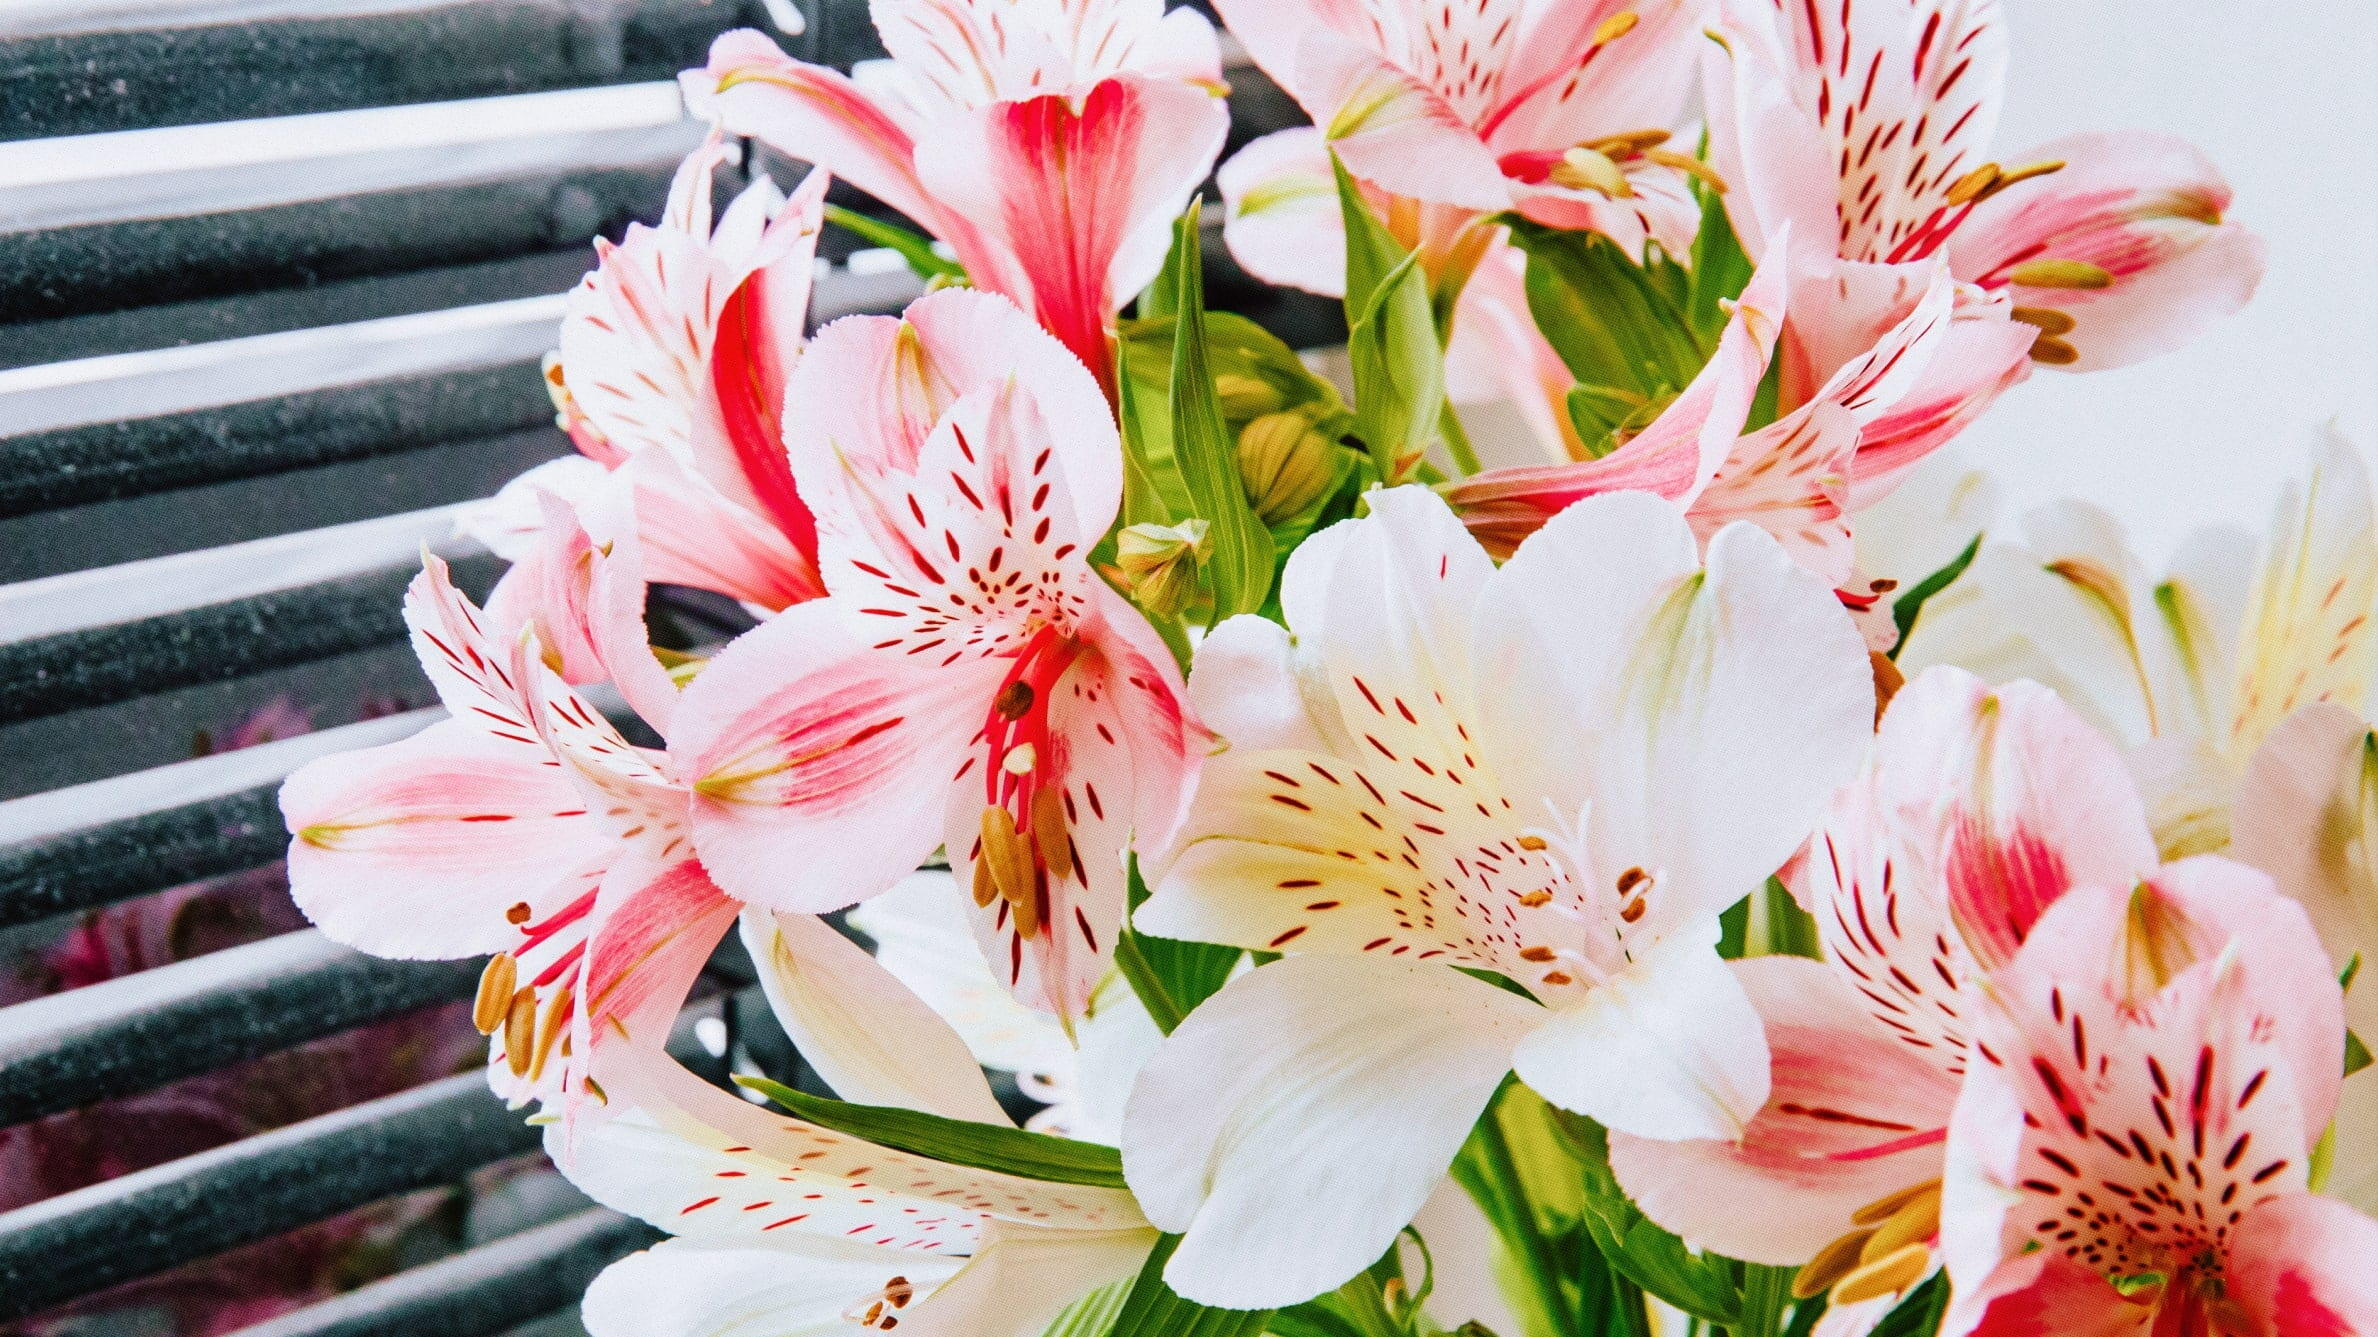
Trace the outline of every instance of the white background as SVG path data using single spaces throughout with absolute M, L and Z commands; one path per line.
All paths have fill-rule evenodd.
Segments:
M 2044 370 L 2006 396 L 1962 441 L 1967 458 L 1997 475 L 2012 507 L 2071 495 L 2104 505 L 2126 521 L 2143 553 L 2160 557 L 2186 529 L 2210 521 L 2260 526 L 2282 479 L 2299 469 L 2312 428 L 2334 416 L 2367 456 L 2378 446 L 2378 0 L 2005 0 L 2013 51 L 2008 96 L 1993 156 L 2016 163 L 2027 146 L 2078 129 L 2156 128 L 2193 140 L 2223 169 L 2238 193 L 2232 216 L 2265 235 L 2271 250 L 2262 292 L 2244 311 L 2183 350 L 2129 368 L 2077 376 Z

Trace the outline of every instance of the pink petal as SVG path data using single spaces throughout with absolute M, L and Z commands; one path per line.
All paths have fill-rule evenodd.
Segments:
M 1495 156 L 1461 113 L 1418 79 L 1336 32 L 1314 27 L 1301 36 L 1294 79 L 1287 85 L 1315 120 L 1350 173 L 1396 195 L 1482 211 L 1507 207 L 1512 193 Z
M 1939 1174 L 1939 1145 L 1920 1145 L 1883 1155 L 1859 1154 L 1945 1127 L 1956 1091 L 1944 1075 L 1864 1017 L 1858 996 L 1824 964 L 1781 956 L 1742 961 L 1732 967 L 1765 1022 L 1772 1074 L 1771 1095 L 1738 1142 L 1651 1140 L 1613 1134 L 1611 1162 L 1627 1192 L 1653 1220 L 1698 1246 L 1754 1262 L 1797 1266 L 1851 1227 L 1851 1215 L 1866 1204 Z
M 1126 75 L 1103 80 L 1076 96 L 1054 94 L 990 104 L 938 127 L 918 149 L 918 171 L 947 208 L 981 227 L 985 241 L 1013 255 L 1014 271 L 977 275 L 977 282 L 1030 305 L 1040 322 L 1087 365 L 1103 386 L 1113 382 L 1108 323 L 1115 311 L 1155 276 L 1167 247 L 1171 222 L 1210 171 L 1228 130 L 1228 111 L 1208 90 Z
M 633 488 L 633 505 L 650 580 L 709 590 L 773 611 L 822 595 L 825 588 L 813 555 L 796 548 L 780 528 L 727 498 L 664 452 L 641 452 L 617 471 L 623 485 Z
M 707 67 L 679 75 L 689 110 L 722 124 L 730 133 L 754 136 L 795 160 L 814 163 L 928 227 L 941 215 L 913 169 L 914 140 L 911 129 L 841 72 L 792 60 L 764 34 L 744 28 L 723 34 L 712 43 Z
M 1705 541 L 1731 522 L 1749 522 L 1774 535 L 1797 564 L 1837 589 L 1853 583 L 1855 556 L 1847 513 L 1847 486 L 1861 434 L 1853 414 L 1837 405 L 1819 402 L 1739 439 L 1688 513 L 1695 531 Z
M 1251 274 L 1265 281 L 1328 296 L 1343 296 L 1345 278 L 1344 227 L 1325 140 L 1317 127 L 1306 126 L 1275 132 L 1252 141 L 1220 166 L 1216 179 L 1227 210 L 1224 236 L 1235 260 Z
M 820 914 L 865 899 L 914 869 L 941 842 L 939 796 L 952 784 L 1002 674 L 999 663 L 971 660 L 957 664 L 868 648 L 850 613 L 831 600 L 790 609 L 731 644 L 706 666 L 681 699 L 672 742 L 672 765 L 694 785 L 689 814 L 696 847 L 714 879 L 739 899 L 781 910 Z
M 597 903 L 578 986 L 573 1071 L 595 1073 L 606 1092 L 631 1103 L 636 1095 L 631 1075 L 637 1065 L 615 1066 L 606 1053 L 614 1043 L 634 1047 L 647 1054 L 658 1054 L 692 986 L 740 910 L 690 858 L 667 864 L 629 858 L 613 868 L 606 877 Z
M 1693 86 L 1692 70 L 1706 41 L 1701 7 L 1681 0 L 1588 0 L 1532 8 L 1494 85 L 1500 102 L 1481 123 L 1497 154 L 1529 149 L 1561 149 L 1615 133 L 1674 125 L 1683 114 Z M 1594 35 L 1623 13 L 1632 13 L 1634 25 L 1617 40 L 1597 45 Z
M 2249 1214 L 2233 1237 L 2227 1272 L 2229 1294 L 2245 1307 L 2268 1337 L 2365 1337 L 2378 1331 L 2378 1271 L 2370 1266 L 2378 1257 L 2378 1222 L 2336 1200 L 2303 1194 L 2274 1199 Z
M 385 957 L 455 958 L 508 949 L 518 936 L 504 912 L 519 902 L 544 911 L 569 870 L 604 842 L 581 797 L 536 749 L 494 739 L 461 721 L 445 721 L 399 743 L 318 759 L 292 774 L 280 791 L 283 815 L 294 837 L 288 858 L 292 893 L 300 908 L 333 939 Z
M 1714 355 L 1694 379 L 1653 422 L 1606 457 L 1561 465 L 1508 467 L 1483 471 L 1447 489 L 1446 495 L 1473 534 L 1496 551 L 1507 553 L 1551 516 L 1584 497 L 1612 491 L 1641 490 L 1688 503 L 1698 497 L 1730 453 L 1748 415 L 1785 317 L 1785 261 L 1780 255 L 1757 271 L 1736 305 Z
M 1972 1298 L 1961 1297 L 1941 1329 L 1943 1337 L 2107 1337 L 2143 1337 L 2154 1328 L 2155 1314 L 2150 1304 L 2125 1297 L 2100 1276 L 2056 1254 L 2040 1254 L 2007 1262 Z
M 2062 170 L 2015 185 L 1980 203 L 1955 234 L 1948 254 L 1961 276 L 1992 290 L 2004 287 L 2018 305 L 2061 311 L 2081 323 L 2063 338 L 2081 354 L 2067 369 L 2083 371 L 2123 365 L 2175 349 L 2242 306 L 2252 295 L 2262 275 L 2265 247 L 2260 238 L 2224 218 L 2232 191 L 2215 166 L 2196 148 L 2165 134 L 2134 132 L 2072 135 L 2011 158 L 2009 166 L 2062 161 Z M 2111 286 L 2098 289 L 2031 287 L 2008 283 L 2012 270 L 2043 257 L 2097 265 L 2111 276 Z

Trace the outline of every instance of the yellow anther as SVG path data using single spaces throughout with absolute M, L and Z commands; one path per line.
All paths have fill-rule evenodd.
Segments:
M 1859 1264 L 1861 1250 L 1871 1232 L 1859 1229 L 1830 1242 L 1796 1274 L 1792 1288 L 1793 1298 L 1804 1300 L 1825 1292 Z
M 1037 750 L 1034 744 L 1027 741 L 1009 749 L 1002 759 L 1001 768 L 1006 774 L 1021 776 L 1031 774 L 1037 763 Z
M 1555 958 L 1555 953 L 1553 949 L 1547 946 L 1538 945 L 1527 947 L 1518 954 L 1522 960 L 1537 963 L 1549 962 Z
M 1640 21 L 1640 15 L 1631 9 L 1614 14 L 1597 26 L 1593 34 L 1593 44 L 1599 46 L 1618 40 L 1634 30 Z
M 512 994 L 517 982 L 517 963 L 509 954 L 499 953 L 489 960 L 483 972 L 474 1004 L 473 1021 L 475 1027 L 482 1035 L 491 1035 L 504 1024 Z
M 1540 851 L 1548 848 L 1548 842 L 1543 836 L 1530 833 L 1520 835 L 1516 842 L 1520 848 L 1532 851 Z
M 1931 1250 L 1923 1244 L 1911 1244 L 1875 1261 L 1863 1264 L 1843 1277 L 1832 1289 L 1832 1303 L 1836 1308 L 1903 1291 L 1920 1279 L 1931 1266 Z
M 1643 150 L 1642 156 L 1652 162 L 1684 172 L 1698 179 L 1714 193 L 1724 195 L 1729 188 L 1723 178 L 1703 160 L 1693 156 L 1656 148 Z
M 1997 179 L 1984 196 L 1993 195 L 2023 181 L 2051 174 L 2063 169 L 2067 164 L 2059 159 L 2031 164 L 2010 170 L 2002 170 Z
M 2015 285 L 2039 288 L 2097 290 L 2111 287 L 2113 276 L 2102 267 L 2083 261 L 2067 259 L 2042 259 L 2027 262 L 2009 272 L 2009 281 Z
M 534 991 L 524 987 L 517 990 L 510 998 L 502 1025 L 507 1064 L 514 1077 L 525 1077 L 529 1070 L 533 1056 L 537 1015 Z
M 1942 1181 L 1936 1178 L 1915 1184 L 1871 1202 L 1853 1214 L 1852 1221 L 1859 1226 L 1873 1226 L 1892 1218 L 1911 1203 L 1929 1197 L 1935 1200 L 1936 1207 Z
M 1912 1244 L 1928 1243 L 1939 1233 L 1941 1196 L 1938 1182 L 1934 1181 L 1929 1190 L 1910 1199 L 1897 1211 L 1880 1223 L 1861 1251 L 1860 1263 L 1870 1263 L 1886 1257 Z
M 1607 154 L 1580 144 L 1567 150 L 1559 163 L 1550 169 L 1549 178 L 1554 184 L 1570 189 L 1593 190 L 1612 198 L 1632 198 L 1633 192 L 1622 170 Z
M 2080 354 L 2075 346 L 2064 340 L 2043 335 L 2035 340 L 2030 350 L 2030 356 L 2033 361 L 2052 366 L 2068 366 L 2078 361 Z
M 1012 905 L 1032 900 L 1034 891 L 1034 863 L 1032 853 L 1005 807 L 993 805 L 983 809 L 980 828 L 981 846 L 978 864 L 988 867 L 991 883 L 1000 897 Z
M 1995 163 L 1986 163 L 1960 176 L 1949 188 L 1944 199 L 1951 208 L 1979 200 L 1996 187 L 2002 178 L 2002 169 Z
M 1064 878 L 1074 873 L 1071 838 L 1062 795 L 1054 786 L 1043 786 L 1033 799 L 1031 815 L 1031 836 L 1041 862 L 1051 878 Z
M 1644 153 L 1663 145 L 1673 137 L 1670 130 L 1651 128 L 1620 133 L 1585 142 L 1584 146 L 1615 157 Z
M 2010 317 L 2016 321 L 2032 325 L 2047 336 L 2054 337 L 2070 333 L 2077 325 L 2076 318 L 2061 310 L 2052 308 L 2017 306 L 2010 311 Z

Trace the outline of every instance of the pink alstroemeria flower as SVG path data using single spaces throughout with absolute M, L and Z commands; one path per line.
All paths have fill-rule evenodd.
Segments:
M 2003 166 L 1987 157 L 2004 89 L 2006 38 L 1997 0 L 1869 0 L 1819 4 L 1788 0 L 1721 0 L 1723 50 L 1710 64 L 1712 161 L 1734 187 L 1726 201 L 1737 231 L 1755 256 L 1789 225 L 1799 246 L 1858 268 L 1942 257 L 1960 280 L 2011 303 L 2015 319 L 2037 327 L 2032 360 L 2079 371 L 2118 366 L 2175 348 L 2248 300 L 2262 272 L 2263 243 L 2225 218 L 2231 189 L 2201 153 L 2170 136 L 2148 133 L 2073 135 L 2026 151 Z
M 820 595 L 814 521 L 794 481 L 782 444 L 786 379 L 803 345 L 827 176 L 814 171 L 789 199 L 764 177 L 751 184 L 713 224 L 712 179 L 728 148 L 715 134 L 680 167 L 659 225 L 632 224 L 618 245 L 597 239 L 598 266 L 569 295 L 557 356 L 547 367 L 564 426 L 583 455 L 542 465 L 513 481 L 470 527 L 498 554 L 519 562 L 538 548 L 549 513 L 544 493 L 581 501 L 606 491 L 630 491 L 650 579 L 715 591 L 771 611 Z
M 822 914 L 888 889 L 940 845 L 975 892 L 978 935 L 1002 980 L 1024 1000 L 1079 1016 L 1104 970 L 1124 915 L 1124 853 L 1132 830 L 1160 839 L 1176 820 L 1196 736 L 1169 653 L 1139 613 L 1100 580 L 1086 560 L 1120 505 L 1122 452 L 1099 386 L 1070 353 L 1004 297 L 953 289 L 922 298 L 901 318 L 853 316 L 819 331 L 793 378 L 793 396 L 810 409 L 790 426 L 790 452 L 818 515 L 829 598 L 791 608 L 724 649 L 687 689 L 672 737 L 675 767 L 693 782 L 692 834 L 711 873 L 736 896 L 780 909 Z
M 2144 809 L 2119 750 L 2049 691 L 2027 681 L 1993 689 L 1959 669 L 1930 669 L 1901 691 L 1884 718 L 1868 771 L 1840 794 L 1801 867 L 1801 890 L 1820 926 L 1826 961 L 1762 957 L 1735 966 L 1768 1029 L 1772 1066 L 1770 1101 L 1736 1142 L 1667 1143 L 1616 1135 L 1612 1163 L 1645 1212 L 1695 1243 L 1756 1262 L 1804 1266 L 1801 1290 L 1833 1292 L 1832 1333 L 1862 1332 L 1931 1269 L 1941 1232 L 1943 1152 L 1972 1059 L 1981 980 L 2015 962 L 2049 909 L 2078 888 L 2103 888 L 2151 906 L 2187 903 L 2250 883 L 2282 919 L 2304 915 L 2244 866 L 2206 858 L 2160 865 Z M 2297 959 L 2263 953 L 2247 960 L 2245 971 L 2262 996 L 2291 998 L 2299 988 L 2336 990 L 2320 954 Z M 2327 1102 L 2333 1107 L 2338 1063 L 2330 1063 Z
M 511 1100 L 558 1099 L 566 1113 L 602 1099 L 614 1046 L 658 1045 L 737 907 L 704 874 L 686 833 L 687 788 L 673 779 L 663 755 L 631 745 L 548 665 L 548 655 L 567 660 L 540 632 L 552 619 L 515 627 L 496 622 L 452 586 L 442 560 L 431 555 L 405 600 L 414 647 L 451 717 L 401 742 L 315 760 L 288 778 L 280 802 L 293 838 L 287 864 L 295 902 L 332 939 L 385 958 L 441 960 L 496 953 L 482 982 L 476 1020 L 492 1037 L 491 1082 Z M 555 565 L 585 572 L 585 585 L 565 606 L 589 619 L 567 638 L 615 665 L 639 657 L 658 674 L 642 628 L 643 583 L 632 533 L 607 534 L 597 543 L 573 525 L 549 536 L 580 554 Z M 622 671 L 616 679 L 658 727 L 666 728 L 672 684 Z
M 2106 886 L 2076 890 L 2047 910 L 2021 952 L 1974 997 L 1970 1070 L 1951 1122 L 1940 1241 L 1954 1296 L 1941 1329 L 1945 1337 L 2007 1337 L 2044 1332 L 2092 1337 L 2340 1337 L 2378 1332 L 2378 1221 L 2306 1191 L 2311 1158 L 2337 1102 L 2345 1035 L 2341 993 L 2308 916 L 2258 872 L 2208 856 L 2179 864 L 2131 894 Z
M 1390 194 L 1450 211 L 1437 231 L 1513 207 L 1546 225 L 1599 231 L 1639 256 L 1649 240 L 1680 256 L 1689 249 L 1700 215 L 1688 175 L 1700 164 L 1661 147 L 1688 100 L 1702 27 L 1697 5 L 1686 0 L 1584 0 L 1571 4 L 1531 4 L 1524 0 L 1217 0 L 1216 9 L 1259 66 L 1298 100 L 1350 173 Z
M 1218 46 L 1210 23 L 1190 10 L 1165 14 L 1163 0 L 873 0 L 872 15 L 894 64 L 888 87 L 872 88 L 829 68 L 794 61 L 756 30 L 731 31 L 715 41 L 706 67 L 680 76 L 691 108 L 797 159 L 817 163 L 896 209 L 948 245 L 975 285 L 1012 297 L 1069 347 L 1112 392 L 1109 320 L 1158 273 L 1173 221 L 1208 174 L 1227 132 Z
M 1954 283 L 1939 267 L 1908 266 L 1898 277 L 1924 286 L 1891 293 L 1887 303 L 1850 305 L 1799 282 L 1787 250 L 1780 247 L 1764 260 L 1739 298 L 1710 362 L 1658 417 L 1603 458 L 1487 470 L 1448 488 L 1448 498 L 1490 549 L 1507 550 L 1557 512 L 1583 497 L 1616 490 L 1650 490 L 1684 504 L 1697 532 L 1706 536 L 1737 520 L 1753 523 L 1775 535 L 1800 564 L 1838 589 L 1855 610 L 1875 604 L 1877 595 L 1856 578 L 1851 515 L 1884 495 L 1913 464 L 1954 436 L 1994 394 L 2005 372 L 1944 363 L 1980 350 L 1983 368 L 2021 367 L 2021 346 L 2031 331 L 2001 319 L 1976 322 L 1959 313 Z M 1826 345 L 1825 376 L 1806 397 L 1785 397 L 1777 420 L 1753 431 L 1742 430 L 1781 339 Z

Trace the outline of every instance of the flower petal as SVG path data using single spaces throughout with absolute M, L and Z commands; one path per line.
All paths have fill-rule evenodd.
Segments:
M 1216 177 L 1227 211 L 1223 237 L 1240 266 L 1261 280 L 1326 296 L 1342 296 L 1345 283 L 1345 244 L 1341 210 L 1331 170 L 1327 143 L 1318 127 L 1307 126 L 1274 132 L 1249 143 L 1221 165 Z
M 914 1109 L 951 1118 L 1004 1125 L 1009 1123 L 969 1050 L 954 1029 L 867 952 L 816 916 L 775 913 L 754 909 L 742 918 L 742 937 L 774 1013 L 801 1054 L 839 1098 L 863 1104 Z
M 581 1312 L 589 1337 L 842 1337 L 853 1329 L 848 1316 L 897 1274 L 921 1294 L 929 1294 L 959 1268 L 958 1262 L 821 1239 L 805 1238 L 748 1244 L 671 1239 L 612 1263 L 587 1289 Z
M 874 960 L 920 997 L 961 1036 L 968 1050 L 981 1065 L 1012 1073 L 1039 1075 L 1059 1073 L 1075 1061 L 1073 1049 L 1054 1016 L 1021 1003 L 994 978 L 969 926 L 971 907 L 950 872 L 924 869 L 903 879 L 890 890 L 851 909 L 848 919 L 874 942 Z
M 288 854 L 291 889 L 299 907 L 332 939 L 382 956 L 404 959 L 464 957 L 508 949 L 519 936 L 504 911 L 525 900 L 541 914 L 569 881 L 562 875 L 605 841 L 577 791 L 534 750 L 487 736 L 460 721 L 445 721 L 401 742 L 317 759 L 291 775 L 281 788 L 280 807 L 294 837 Z
M 2378 1281 L 2369 1264 L 2378 1254 L 2378 1221 L 2342 1203 L 2306 1194 L 2275 1199 L 2250 1212 L 2233 1237 L 2227 1277 L 2230 1292 L 2272 1337 L 2353 1337 L 2378 1332 Z
M 1013 273 L 978 274 L 975 281 L 1030 306 L 1042 325 L 1078 356 L 1104 386 L 1114 377 L 1107 324 L 1115 311 L 1147 285 L 1161 266 L 1172 220 L 1210 172 L 1228 131 L 1228 110 L 1207 89 L 1181 83 L 1125 75 L 1101 80 L 1086 90 L 989 103 L 941 125 L 917 148 L 917 169 L 949 211 L 974 221 L 988 241 L 1013 256 Z
M 1286 85 L 1321 127 L 1348 172 L 1396 195 L 1485 212 L 1509 206 L 1513 193 L 1491 150 L 1444 97 L 1395 65 L 1331 29 L 1315 26 L 1300 36 L 1293 78 Z
M 847 76 L 831 69 L 792 60 L 770 39 L 755 30 L 741 29 L 723 34 L 713 42 L 705 69 L 687 71 L 679 77 L 690 112 L 716 121 L 733 134 L 755 136 L 794 160 L 815 163 L 913 219 L 932 227 L 941 214 L 914 173 L 912 131 Z
M 693 785 L 689 814 L 695 843 L 712 875 L 737 898 L 776 909 L 821 914 L 865 898 L 911 872 L 941 840 L 941 806 L 918 798 L 945 792 L 957 774 L 999 679 L 999 664 L 974 661 L 951 666 L 867 648 L 846 611 L 831 600 L 798 605 L 739 638 L 709 662 L 681 698 L 672 741 L 672 763 Z
M 1174 1290 L 1199 1303 L 1240 1308 L 1290 1305 L 1335 1287 L 1375 1261 L 1424 1204 L 1508 1068 L 1511 1048 L 1543 1011 L 1526 1001 L 1442 967 L 1316 955 L 1279 961 L 1234 981 L 1184 1021 L 1145 1068 L 1125 1114 L 1125 1172 L 1151 1220 L 1185 1237 L 1165 1272 Z
M 1157 1235 L 1147 1229 L 1101 1232 L 994 1226 L 966 1267 L 899 1317 L 899 1331 L 909 1337 L 1041 1337 L 1061 1311 L 1096 1289 L 1129 1279 L 1143 1266 Z
M 2066 369 L 2084 371 L 2126 365 L 2176 348 L 2244 305 L 2260 283 L 2266 246 L 2259 237 L 2224 219 L 2233 192 L 2205 154 L 2176 137 L 2148 132 L 2073 134 L 2026 151 L 2011 160 L 2017 166 L 2056 161 L 2064 166 L 2049 175 L 2014 185 L 1981 201 L 1957 229 L 1948 252 L 1960 275 L 1987 288 L 2005 287 L 2020 306 L 2063 312 L 2080 323 L 2061 337 L 2080 354 Z M 2009 279 L 2024 263 L 2042 259 L 2076 261 L 2105 271 L 2110 283 L 2098 288 L 2027 286 Z
M 1614 1132 L 1670 1140 L 1739 1138 L 1770 1096 L 1770 1072 L 1764 1025 L 1741 984 L 1715 950 L 1714 919 L 1708 933 L 1678 932 L 1665 937 L 1621 972 L 1591 988 L 1576 1004 L 1558 1009 L 1520 1043 L 1512 1059 L 1519 1077 L 1549 1102 L 1600 1121 Z
M 2370 617 L 2378 598 L 2378 511 L 2374 511 L 2370 475 L 2358 452 L 2338 434 L 2324 432 L 2307 478 L 2288 487 L 2276 506 L 2240 638 L 2239 676 L 2227 747 L 2240 760 L 2279 722 L 2302 705 L 2329 700 L 2357 710 L 2366 704 L 2373 676 L 2378 674 L 2378 633 Z
M 1611 1137 L 1611 1163 L 1627 1193 L 1653 1220 L 1701 1248 L 1755 1262 L 1796 1267 L 1853 1227 L 1852 1214 L 1877 1199 L 1937 1176 L 1942 1158 L 1938 1143 L 1920 1143 L 1875 1155 L 1871 1151 L 1946 1127 L 1956 1088 L 1941 1071 L 1864 1017 L 1860 999 L 1832 968 L 1799 958 L 1772 956 L 1740 961 L 1731 967 L 1763 1021 L 1771 1059 L 1771 1096 L 1737 1141 L 1658 1141 L 1618 1134 Z

